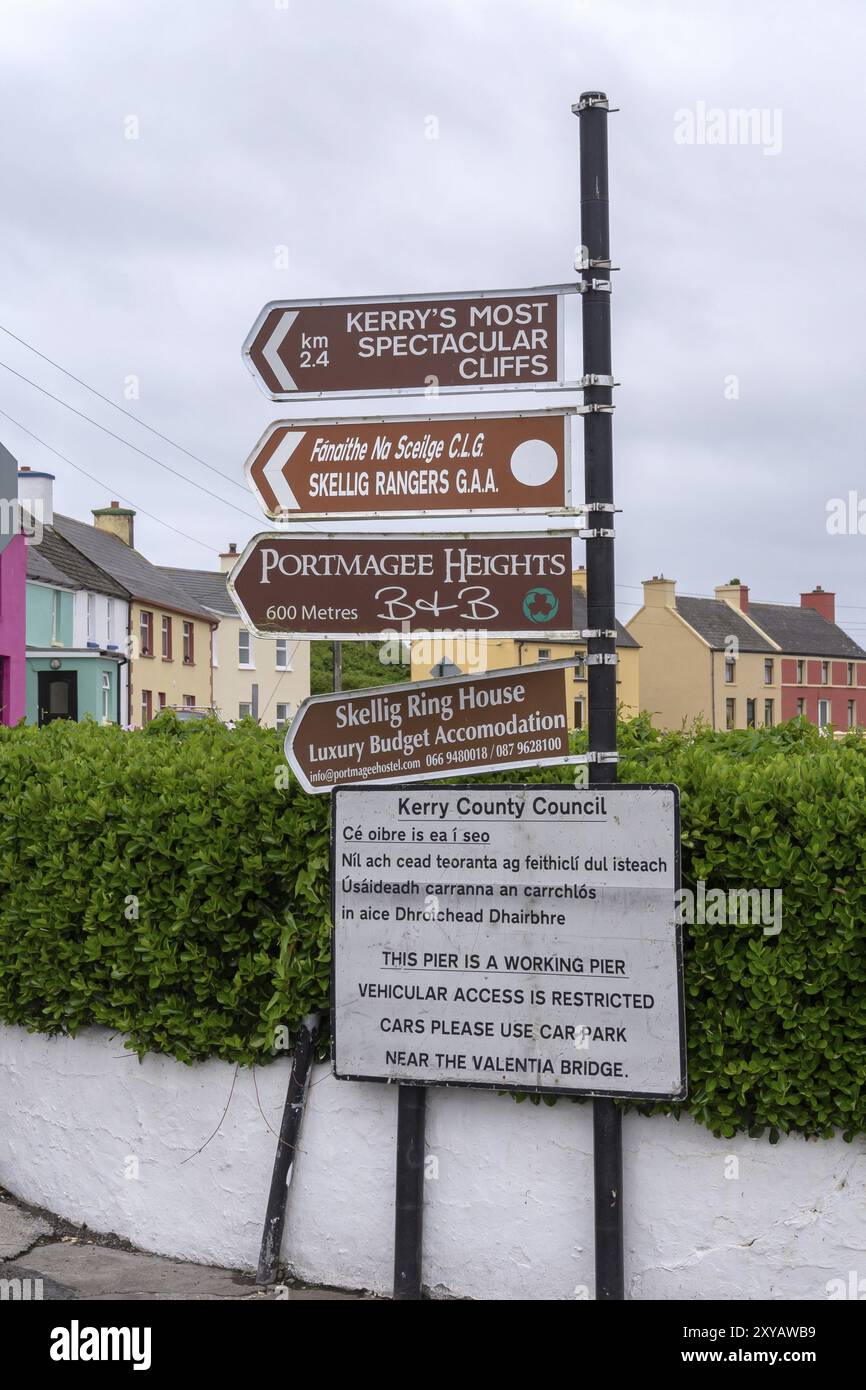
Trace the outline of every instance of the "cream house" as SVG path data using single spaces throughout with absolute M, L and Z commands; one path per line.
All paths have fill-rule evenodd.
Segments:
M 588 627 L 585 570 L 582 566 L 572 574 L 572 604 L 571 627 L 576 637 L 570 642 L 555 642 L 541 635 L 536 639 L 519 641 L 512 638 L 495 638 L 480 634 L 469 634 L 466 638 L 432 637 L 411 642 L 411 679 L 416 681 L 429 679 L 433 667 L 442 660 L 452 663 L 466 674 L 576 658 L 574 669 L 567 675 L 567 703 L 570 729 L 584 729 L 588 719 L 588 672 L 585 661 L 587 643 L 579 634 Z M 617 702 L 624 717 L 636 716 L 640 707 L 640 643 L 617 620 Z
M 222 718 L 228 721 L 250 716 L 265 726 L 282 728 L 290 721 L 302 700 L 310 694 L 310 643 L 287 636 L 280 638 L 256 638 L 244 625 L 227 591 L 226 578 L 238 558 L 236 544 L 220 555 L 220 572 L 172 568 L 165 571 L 192 598 L 218 620 L 219 626 L 213 637 L 212 670 L 213 706 Z

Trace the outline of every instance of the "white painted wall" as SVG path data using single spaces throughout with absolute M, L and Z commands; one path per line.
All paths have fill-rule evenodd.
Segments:
M 126 655 L 128 647 L 129 604 L 126 600 L 86 590 L 76 590 L 73 596 L 73 647 L 83 649 L 94 641 L 101 650 L 111 647 Z M 120 724 L 126 724 L 129 719 L 129 662 L 123 662 L 119 665 L 120 695 Z M 88 603 L 89 599 L 91 603 L 92 625 L 88 625 Z
M 0 1182 L 19 1197 L 166 1255 L 252 1269 L 256 1264 L 276 1139 L 287 1082 L 286 1060 L 256 1072 L 262 1117 L 249 1071 L 239 1071 L 228 1113 L 210 1144 L 233 1085 L 234 1067 L 215 1061 L 193 1067 L 149 1056 L 142 1065 L 116 1038 L 96 1028 L 74 1039 L 51 1039 L 0 1025 Z M 641 1299 L 826 1299 L 831 1281 L 866 1276 L 866 1146 L 862 1141 L 718 1140 L 688 1120 L 628 1115 L 625 1119 L 626 1270 L 631 1297 Z M 428 1101 L 428 1158 L 435 1173 L 426 1184 L 424 1279 L 436 1295 L 488 1299 L 564 1299 L 592 1296 L 591 1107 L 560 1102 L 555 1108 L 519 1104 L 492 1093 L 434 1090 Z M 284 1257 L 298 1276 L 315 1282 L 387 1292 L 390 1287 L 396 1090 L 380 1084 L 335 1082 L 325 1066 L 316 1072 L 289 1197 Z

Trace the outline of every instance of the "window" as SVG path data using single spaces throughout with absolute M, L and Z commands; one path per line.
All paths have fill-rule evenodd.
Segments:
M 239 665 L 249 667 L 252 665 L 251 635 L 245 628 L 240 628 L 238 634 L 238 657 Z
M 113 645 L 113 605 L 112 600 L 109 596 L 106 600 L 106 641 L 107 645 Z
M 238 707 L 239 717 L 240 719 L 252 717 L 252 706 L 250 702 L 241 702 Z
M 52 645 L 60 645 L 61 595 L 58 590 L 52 590 L 51 633 L 51 637 Z
M 141 656 L 153 656 L 153 616 L 152 612 L 142 610 L 140 617 L 140 652 Z
M 574 727 L 579 730 L 583 729 L 584 725 L 584 699 L 580 698 L 574 701 Z
M 797 713 L 798 717 L 805 717 L 806 713 L 806 702 L 804 698 L 798 698 L 797 703 Z
M 91 593 L 87 593 L 86 598 L 86 637 L 88 642 L 95 640 L 95 595 Z
M 158 707 L 159 711 L 165 710 L 166 706 L 166 696 L 165 692 L 158 692 L 157 701 L 158 699 Z
M 150 722 L 152 717 L 152 691 L 143 689 L 141 703 L 141 722 L 143 726 Z
M 774 701 L 771 699 L 764 699 L 764 723 L 765 727 L 772 727 L 774 723 Z
M 847 726 L 850 730 L 857 726 L 856 711 L 856 701 L 849 699 L 847 703 Z
M 165 660 L 172 660 L 172 639 L 173 635 L 172 628 L 173 626 L 171 617 L 167 615 L 163 615 L 161 621 L 161 636 L 162 658 Z
M 829 661 L 821 661 L 821 684 L 825 685 L 829 683 Z
M 288 639 L 279 637 L 276 641 L 276 655 L 275 666 L 277 670 L 290 670 L 288 651 Z
M 550 649 L 544 648 L 539 648 L 538 655 L 538 662 L 546 662 L 550 660 Z
M 796 683 L 803 684 L 805 679 L 805 662 L 802 660 L 797 660 L 796 667 Z
M 186 708 L 195 708 L 196 703 L 194 694 L 184 694 L 182 697 L 183 706 Z
M 818 700 L 818 726 L 823 729 L 828 726 L 830 722 L 829 707 L 829 701 L 825 699 Z
M 725 676 L 724 674 L 725 683 L 735 683 L 735 674 L 736 662 L 734 657 L 725 657 Z
M 575 651 L 574 655 L 576 660 L 576 664 L 574 670 L 574 680 L 586 680 L 586 666 L 585 653 Z
M 105 670 L 102 674 L 102 721 L 105 723 L 111 722 L 111 674 Z
M 183 663 L 189 665 L 194 664 L 194 629 L 193 622 L 183 621 Z
M 769 685 L 773 684 L 774 676 L 774 660 L 770 658 L 764 660 L 764 681 L 765 685 Z
M 278 703 L 276 706 L 276 727 L 278 730 L 284 728 L 291 718 L 291 708 L 290 704 L 284 703 Z
M 746 700 L 746 726 L 749 728 L 755 728 L 756 724 L 756 701 L 753 697 Z
M 736 725 L 736 701 L 732 698 L 726 698 L 725 705 L 726 712 L 725 716 L 726 730 L 733 730 Z
M 850 686 L 854 686 L 856 682 L 855 669 L 855 663 L 849 662 L 847 665 L 847 684 Z

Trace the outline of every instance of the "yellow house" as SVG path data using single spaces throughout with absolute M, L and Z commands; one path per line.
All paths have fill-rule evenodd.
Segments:
M 675 581 L 657 575 L 643 584 L 643 605 L 626 626 L 641 645 L 641 700 L 659 728 L 678 729 L 698 719 L 719 730 L 767 726 L 801 715 L 822 727 L 832 725 L 837 730 L 866 726 L 866 652 L 835 623 L 835 596 L 819 588 L 800 594 L 800 605 L 769 604 L 751 601 L 748 587 L 736 579 L 715 588 L 715 598 L 677 595 Z
M 282 729 L 290 722 L 300 703 L 310 695 L 310 642 L 289 637 L 257 638 L 247 629 L 228 593 L 225 579 L 238 560 L 237 547 L 233 543 L 220 557 L 220 572 L 171 568 L 164 571 L 186 592 L 219 620 L 219 631 L 214 634 L 212 648 L 213 672 L 213 706 L 225 721 L 251 716 L 264 726 Z
M 93 526 L 67 517 L 56 517 L 57 530 L 72 544 L 128 591 L 130 599 L 126 648 L 129 665 L 129 722 L 137 728 L 147 724 L 161 709 L 174 706 L 208 708 L 213 705 L 212 664 L 212 635 L 220 620 L 184 591 L 172 576 L 151 563 L 133 547 L 135 512 L 112 501 L 109 507 L 93 510 Z
M 419 640 L 411 644 L 411 680 L 429 679 L 433 665 L 443 659 L 452 662 L 467 674 L 576 657 L 586 657 L 586 642 L 578 636 L 587 626 L 585 571 L 582 567 L 573 573 L 572 626 L 576 639 L 568 643 L 547 641 L 543 638 L 523 641 L 477 637 Z M 637 714 L 640 706 L 639 642 L 617 621 L 617 676 L 618 702 L 625 718 Z M 585 727 L 588 712 L 587 669 L 582 661 L 570 677 L 569 717 L 572 730 Z

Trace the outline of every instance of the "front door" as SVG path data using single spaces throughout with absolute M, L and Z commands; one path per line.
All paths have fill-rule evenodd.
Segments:
M 64 672 L 44 671 L 38 673 L 38 722 L 40 726 L 59 718 L 77 720 L 77 672 Z

